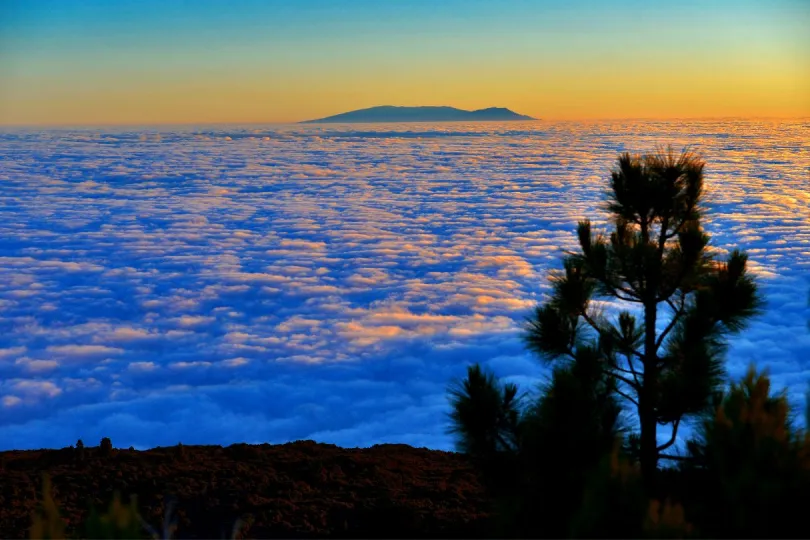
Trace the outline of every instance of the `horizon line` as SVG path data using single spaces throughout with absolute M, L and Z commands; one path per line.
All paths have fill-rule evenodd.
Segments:
M 626 117 L 562 117 L 558 118 L 548 117 L 529 120 L 489 121 L 419 121 L 397 122 L 334 122 L 330 124 L 434 124 L 445 123 L 449 124 L 480 123 L 495 124 L 502 123 L 517 124 L 523 122 L 580 122 L 603 121 L 693 121 L 732 120 L 810 120 L 810 116 L 686 116 L 672 117 L 635 116 Z M 11 128 L 97 128 L 120 127 L 192 126 L 261 125 L 298 125 L 309 121 L 299 120 L 280 121 L 276 120 L 242 121 L 206 121 L 131 123 L 127 122 L 92 123 L 28 123 L 10 124 L 0 123 L 0 129 Z

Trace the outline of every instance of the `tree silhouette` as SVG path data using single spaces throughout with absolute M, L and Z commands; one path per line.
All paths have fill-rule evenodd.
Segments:
M 578 362 L 554 368 L 550 382 L 541 387 L 540 397 L 527 409 L 523 419 L 523 432 L 520 463 L 525 523 L 522 536 L 545 536 L 556 538 L 570 535 L 575 515 L 584 502 L 584 494 L 591 476 L 601 463 L 620 443 L 625 429 L 621 407 L 615 396 L 615 381 L 601 370 L 596 356 L 583 348 Z M 543 513 L 542 531 L 530 528 L 539 526 L 537 513 Z
M 579 362 L 583 357 L 597 357 L 600 370 L 617 382 L 616 393 L 636 408 L 640 429 L 638 451 L 643 481 L 648 494 L 654 489 L 658 461 L 663 451 L 675 443 L 679 426 L 685 417 L 705 410 L 724 376 L 723 355 L 728 334 L 740 331 L 761 306 L 755 282 L 746 272 L 747 255 L 734 250 L 724 262 L 717 261 L 707 250 L 709 237 L 701 227 L 704 161 L 688 150 L 676 155 L 670 147 L 645 156 L 621 154 L 611 174 L 607 208 L 613 230 L 609 236 L 594 233 L 590 220 L 578 223 L 579 251 L 565 256 L 562 271 L 552 273 L 553 293 L 529 321 L 526 338 L 528 347 L 549 361 Z M 612 321 L 593 300 L 599 299 L 618 300 L 623 310 Z M 672 425 L 672 437 L 664 443 L 658 444 L 657 426 Z M 658 308 L 670 310 L 670 319 L 665 322 Z
M 485 486 L 489 492 L 498 497 L 513 487 L 513 476 L 508 472 L 516 472 L 520 433 L 521 413 L 517 386 L 512 384 L 501 385 L 492 373 L 483 371 L 479 364 L 468 366 L 467 378 L 451 386 L 449 391 L 452 410 L 450 414 L 451 424 L 449 432 L 455 435 L 458 449 L 472 458 L 482 473 Z
M 614 381 L 601 370 L 596 356 L 582 348 L 580 362 L 556 367 L 536 399 L 518 395 L 518 388 L 513 384 L 501 384 L 494 376 L 477 365 L 469 366 L 466 378 L 450 387 L 450 399 L 452 407 L 450 432 L 456 435 L 458 449 L 470 456 L 481 473 L 485 487 L 494 498 L 499 521 L 495 536 L 542 537 L 558 538 L 568 535 L 574 514 L 581 505 L 589 474 L 614 447 L 622 434 L 621 407 L 614 395 Z
M 713 412 L 701 422 L 694 437 L 688 444 L 688 453 L 692 459 L 684 463 L 682 468 L 692 492 L 687 495 L 693 503 L 693 512 L 702 526 L 701 534 L 710 537 L 743 537 L 754 538 L 807 536 L 805 512 L 809 502 L 808 491 L 810 484 L 810 440 L 803 431 L 797 429 L 785 393 L 773 396 L 768 375 L 756 372 L 752 365 L 745 377 L 726 392 L 715 397 Z

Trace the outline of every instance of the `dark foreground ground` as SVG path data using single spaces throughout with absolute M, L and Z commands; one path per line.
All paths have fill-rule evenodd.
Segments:
M 162 530 L 166 506 L 175 501 L 176 538 L 229 538 L 235 520 L 244 520 L 241 538 L 345 537 L 466 537 L 486 535 L 488 505 L 478 478 L 462 455 L 398 445 L 381 445 L 366 449 L 348 449 L 306 441 L 282 445 L 182 446 L 157 448 L 145 451 L 114 449 L 106 455 L 98 448 L 0 452 L 0 538 L 27 538 L 32 516 L 42 498 L 42 472 L 51 476 L 54 498 L 71 532 L 85 520 L 90 503 L 105 513 L 115 490 L 120 492 L 124 501 L 136 493 L 139 512 L 155 530 Z

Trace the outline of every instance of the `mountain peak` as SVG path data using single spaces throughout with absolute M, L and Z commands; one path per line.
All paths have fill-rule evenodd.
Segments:
M 404 106 L 384 105 L 351 111 L 319 119 L 306 121 L 301 123 L 362 123 L 385 122 L 432 122 L 465 121 L 471 122 L 480 121 L 524 121 L 537 119 L 528 116 L 519 114 L 503 107 L 492 107 L 470 111 L 448 106 L 418 106 L 414 107 Z

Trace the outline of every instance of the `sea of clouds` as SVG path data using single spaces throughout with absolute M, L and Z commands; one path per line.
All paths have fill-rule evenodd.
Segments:
M 605 223 L 601 207 L 608 171 L 619 151 L 652 151 L 657 144 L 690 145 L 707 159 L 708 227 L 717 251 L 745 247 L 768 300 L 767 312 L 732 342 L 728 366 L 731 376 L 740 377 L 752 362 L 769 369 L 777 388 L 788 387 L 792 401 L 803 408 L 810 358 L 808 292 L 810 285 L 810 122 L 627 122 L 341 126 L 302 125 L 61 130 L 6 130 L 0 133 L 0 449 L 64 447 L 81 438 L 89 445 L 108 435 L 116 447 L 185 444 L 278 443 L 302 438 L 356 447 L 389 441 L 449 450 L 447 384 L 475 361 L 529 390 L 548 372 L 521 344 L 521 324 L 548 290 L 547 270 L 558 267 L 564 249 L 574 248 L 576 220 L 586 217 Z

